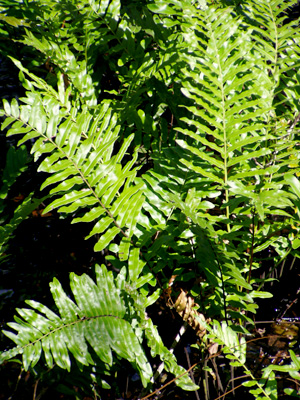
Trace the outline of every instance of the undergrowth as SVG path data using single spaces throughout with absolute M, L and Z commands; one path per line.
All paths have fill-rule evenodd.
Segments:
M 286 13 L 296 1 L 264 0 L 239 2 L 187 0 L 137 2 L 103 1 L 69 1 L 39 0 L 26 3 L 15 1 L 1 2 L 1 30 L 7 35 L 13 28 L 19 32 L 15 41 L 34 57 L 18 59 L 6 43 L 1 48 L 19 69 L 19 78 L 26 91 L 24 97 L 2 102 L 3 130 L 8 128 L 7 136 L 21 135 L 19 150 L 10 150 L 3 178 L 0 200 L 5 198 L 14 179 L 25 168 L 24 143 L 29 145 L 38 169 L 48 175 L 40 189 L 48 189 L 48 195 L 42 199 L 27 198 L 16 211 L 13 218 L 1 227 L 0 236 L 3 253 L 9 248 L 8 239 L 18 224 L 42 201 L 46 202 L 45 214 L 56 209 L 61 216 L 70 216 L 73 223 L 92 223 L 88 237 L 98 238 L 93 251 L 105 254 L 106 265 L 95 266 L 96 281 L 87 275 L 70 274 L 71 291 L 63 288 L 56 278 L 49 284 L 57 312 L 33 300 L 26 301 L 28 308 L 17 309 L 15 319 L 4 332 L 16 345 L 0 354 L 0 362 L 10 360 L 21 354 L 24 370 L 32 369 L 41 359 L 50 369 L 55 365 L 70 372 L 72 363 L 90 370 L 90 382 L 96 399 L 110 387 L 106 380 L 120 358 L 128 360 L 139 375 L 144 388 L 141 397 L 156 390 L 156 381 L 163 368 L 175 378 L 176 385 L 189 392 L 199 389 L 186 370 L 179 366 L 173 351 L 165 346 L 157 328 L 147 313 L 147 307 L 162 299 L 195 329 L 195 346 L 214 357 L 219 348 L 234 368 L 243 368 L 245 375 L 244 384 L 255 398 L 276 399 L 278 394 L 275 371 L 283 370 L 299 380 L 299 359 L 291 349 L 289 365 L 266 367 L 258 379 L 247 366 L 246 345 L 258 306 L 257 299 L 272 297 L 257 273 L 264 263 L 263 253 L 273 249 L 267 263 L 274 269 L 289 256 L 298 259 L 300 220 L 299 144 L 300 94 L 298 21 L 288 21 Z M 158 373 L 154 374 L 152 360 L 158 356 L 162 364 Z M 171 285 L 174 281 L 185 290 L 172 295 Z M 286 394 L 295 394 L 292 389 L 286 389 Z

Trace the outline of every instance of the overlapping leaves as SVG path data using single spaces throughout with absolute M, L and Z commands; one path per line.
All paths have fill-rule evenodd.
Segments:
M 139 168 L 135 164 L 137 157 L 136 151 L 128 158 L 126 153 L 133 139 L 133 134 L 125 139 L 118 152 L 114 152 L 114 147 L 120 128 L 117 118 L 109 102 L 104 102 L 94 110 L 82 109 L 72 106 L 68 98 L 68 91 L 65 92 L 62 79 L 57 93 L 38 78 L 32 82 L 26 80 L 26 83 L 46 92 L 43 96 L 38 90 L 30 92 L 26 98 L 20 99 L 26 104 L 20 105 L 14 100 L 11 104 L 4 102 L 4 114 L 8 117 L 2 126 L 5 127 L 14 122 L 7 135 L 24 134 L 19 143 L 23 143 L 28 140 L 36 139 L 32 149 L 35 159 L 44 158 L 38 169 L 50 174 L 43 184 L 42 189 L 52 185 L 51 194 L 59 196 L 47 206 L 45 213 L 56 208 L 61 212 L 72 214 L 79 209 L 82 209 L 81 215 L 74 218 L 72 222 L 85 222 L 96 221 L 89 237 L 97 234 L 102 236 L 95 247 L 96 252 L 102 250 L 119 234 L 125 238 L 122 244 L 123 259 L 128 259 L 129 246 L 143 201 L 143 197 L 141 189 L 142 185 L 134 185 L 134 179 Z M 17 63 L 25 73 L 34 76 Z
M 243 18 L 232 16 L 230 8 L 220 9 L 209 7 L 195 11 L 193 20 L 196 26 L 190 27 L 190 35 L 193 35 L 193 42 L 186 31 L 187 23 L 182 29 L 182 37 L 189 45 L 189 52 L 182 46 L 181 56 L 186 66 L 182 70 L 181 81 L 183 86 L 182 92 L 190 101 L 190 106 L 182 105 L 190 112 L 182 120 L 188 126 L 174 128 L 188 138 L 176 140 L 180 146 L 190 152 L 193 160 L 182 158 L 181 162 L 189 168 L 213 183 L 217 183 L 224 191 L 226 202 L 228 202 L 231 188 L 239 186 L 241 196 L 252 197 L 253 187 L 248 184 L 256 182 L 259 188 L 263 186 L 264 177 L 278 177 L 277 172 L 293 159 L 297 142 L 290 140 L 285 130 L 278 130 L 273 102 L 277 81 L 265 75 L 265 63 L 252 61 L 259 58 L 258 49 L 262 52 L 261 48 L 253 43 L 253 29 L 249 25 L 246 29 Z M 274 57 L 274 65 L 269 58 L 267 63 L 274 67 L 279 75 L 286 73 L 287 69 L 283 66 L 283 62 L 277 63 L 278 56 Z M 283 28 L 281 18 L 271 27 L 279 29 L 286 34 L 280 33 L 285 44 L 287 32 L 294 24 Z M 259 201 L 251 200 L 258 208 L 261 218 L 263 218 L 262 204 L 269 204 L 265 197 Z M 182 12 L 178 12 L 179 20 L 188 21 L 189 17 Z M 297 43 L 288 46 L 293 55 L 297 54 Z M 161 2 L 161 8 L 155 10 L 161 14 L 166 14 Z M 278 45 L 274 51 L 280 52 Z M 290 65 L 283 56 L 285 64 Z M 291 62 L 294 66 L 294 55 Z M 280 202 L 275 205 L 280 208 Z M 240 183 L 245 181 L 246 185 Z
M 74 300 L 66 294 L 58 280 L 54 279 L 50 286 L 51 290 L 59 315 L 40 303 L 30 300 L 26 301 L 30 308 L 17 309 L 19 316 L 15 316 L 15 322 L 8 323 L 8 327 L 17 331 L 17 335 L 11 331 L 4 331 L 5 335 L 16 343 L 16 347 L 0 354 L 0 363 L 22 353 L 24 369 L 32 367 L 38 362 L 43 354 L 48 367 L 52 367 L 55 362 L 59 367 L 70 371 L 73 357 L 81 365 L 96 364 L 95 355 L 103 362 L 110 366 L 113 362 L 113 353 L 129 361 L 139 371 L 144 387 L 150 382 L 152 375 L 152 370 L 141 345 L 144 332 L 153 356 L 159 355 L 166 364 L 166 370 L 178 376 L 177 384 L 187 390 L 194 390 L 198 387 L 193 384 L 183 368 L 177 365 L 176 359 L 172 353 L 164 347 L 156 328 L 151 321 L 146 319 L 145 307 L 153 302 L 137 292 L 137 279 L 143 265 L 139 260 L 138 253 L 132 252 L 129 264 L 129 276 L 127 281 L 125 268 L 114 279 L 112 272 L 108 272 L 105 266 L 96 266 L 96 283 L 86 274 L 78 276 L 72 272 L 70 282 Z M 126 307 L 126 302 L 130 296 L 133 307 Z
M 134 332 L 129 321 L 125 319 L 126 308 L 119 289 L 116 286 L 112 274 L 107 272 L 106 267 L 96 267 L 96 275 L 97 283 L 95 283 L 86 275 L 79 276 L 71 274 L 71 286 L 75 302 L 70 299 L 63 290 L 59 282 L 55 279 L 50 285 L 52 294 L 59 312 L 59 316 L 45 306 L 34 301 L 26 301 L 31 309 L 18 309 L 19 317 L 15 317 L 15 322 L 9 324 L 10 328 L 17 330 L 17 335 L 5 330 L 6 335 L 16 343 L 17 347 L 1 354 L 1 362 L 20 353 L 23 355 L 23 363 L 26 370 L 38 362 L 43 351 L 47 365 L 52 368 L 54 362 L 62 368 L 70 370 L 71 366 L 70 352 L 79 363 L 84 365 L 93 364 L 94 360 L 88 348 L 89 344 L 100 359 L 107 364 L 112 365 L 112 350 L 138 367 L 144 384 L 149 382 L 152 372 L 139 341 Z
M 259 267 L 254 258 L 248 256 L 249 252 L 255 254 L 271 246 L 276 246 L 276 241 L 285 243 L 286 253 L 289 245 L 286 238 L 275 239 L 271 234 L 284 225 L 275 217 L 269 222 L 269 215 L 284 216 L 288 225 L 291 217 L 289 213 L 296 199 L 287 189 L 282 178 L 292 168 L 295 173 L 299 170 L 296 148 L 299 144 L 284 121 L 277 121 L 282 109 L 277 107 L 277 87 L 281 77 L 287 84 L 287 72 L 296 61 L 297 47 L 297 32 L 294 24 L 284 25 L 284 19 L 280 13 L 284 11 L 286 4 L 277 10 L 276 4 L 256 2 L 252 8 L 264 8 L 261 18 L 272 22 L 263 25 L 265 36 L 256 42 L 257 24 L 242 14 L 237 14 L 230 6 L 224 8 L 212 5 L 194 7 L 192 14 L 184 2 L 166 2 L 162 0 L 148 7 L 158 14 L 162 25 L 169 26 L 172 20 L 180 38 L 176 44 L 182 67 L 179 75 L 183 94 L 188 101 L 179 103 L 186 111 L 186 116 L 173 128 L 178 132 L 177 151 L 178 157 L 171 157 L 175 164 L 186 167 L 186 177 L 194 171 L 193 186 L 190 192 L 174 172 L 159 159 L 159 165 L 163 165 L 158 175 L 151 171 L 145 179 L 152 187 L 161 200 L 160 215 L 169 207 L 180 209 L 188 221 L 192 221 L 189 239 L 194 242 L 199 266 L 205 274 L 208 281 L 215 289 L 219 305 L 226 299 L 227 304 L 254 312 L 256 307 L 253 298 L 260 295 L 255 292 L 241 295 L 240 288 L 251 290 L 251 272 L 246 276 L 246 270 Z M 258 225 L 258 219 L 264 222 L 264 227 L 251 232 L 250 224 Z M 295 116 L 295 109 L 281 98 L 282 104 L 289 109 L 288 114 Z M 288 44 L 291 28 L 295 34 L 295 41 Z M 215 191 L 219 195 L 211 202 L 206 198 Z M 290 64 L 283 49 L 289 48 Z M 245 318 L 232 310 L 232 317 Z M 181 188 L 177 194 L 173 178 Z M 261 44 L 265 39 L 266 43 L 266 54 Z M 260 293 L 264 298 L 268 293 Z
M 299 221 L 298 142 L 295 132 L 300 97 L 294 87 L 300 83 L 297 69 L 299 35 L 293 23 L 285 25 L 284 13 L 289 2 L 268 1 L 244 2 L 239 13 L 234 7 L 221 7 L 209 2 L 171 1 L 158 0 L 148 5 L 154 18 L 135 16 L 142 26 L 135 26 L 126 13 L 121 18 L 120 1 L 80 3 L 79 22 L 85 25 L 86 34 L 73 42 L 73 48 L 78 50 L 77 58 L 65 45 L 50 38 L 41 40 L 29 31 L 24 42 L 42 52 L 58 66 L 57 90 L 13 60 L 20 69 L 20 79 L 28 92 L 20 101 L 4 102 L 5 128 L 11 124 L 8 135 L 23 134 L 20 144 L 30 140 L 35 159 L 40 161 L 39 170 L 49 174 L 41 189 L 49 188 L 54 199 L 44 212 L 54 209 L 73 216 L 73 222 L 94 222 L 89 237 L 97 235 L 96 251 L 108 249 L 118 254 L 113 260 L 122 266 L 128 258 L 129 279 L 122 269 L 115 282 L 103 266 L 96 285 L 87 277 L 71 276 L 75 303 L 67 297 L 56 280 L 51 286 L 61 317 L 40 304 L 28 302 L 37 311 L 19 310 L 21 317 L 10 327 L 19 331 L 18 335 L 8 334 L 19 346 L 3 356 L 8 358 L 21 349 L 26 368 L 36 363 L 43 350 L 48 366 L 55 362 L 63 368 L 70 368 L 69 350 L 78 362 L 85 365 L 94 362 L 86 344 L 91 344 L 100 360 L 112 364 L 111 350 L 129 360 L 141 370 L 144 385 L 150 380 L 151 372 L 139 345 L 144 334 L 153 356 L 159 355 L 171 372 L 178 376 L 183 372 L 162 342 L 154 325 L 145 316 L 145 308 L 159 297 L 159 289 L 145 300 L 138 289 L 148 292 L 147 283 L 155 284 L 154 276 L 147 268 L 160 275 L 164 268 L 192 285 L 197 281 L 196 294 L 202 292 L 201 307 L 213 316 L 251 322 L 245 311 L 255 313 L 257 306 L 254 298 L 270 296 L 252 288 L 256 282 L 250 272 L 261 265 L 255 255 L 273 246 L 281 259 L 300 245 L 293 232 L 287 237 L 281 232 L 285 226 Z M 113 73 L 118 76 L 118 86 L 108 94 L 121 100 L 102 100 L 98 106 L 92 78 L 92 51 L 87 44 L 91 43 L 100 48 Z M 214 333 L 235 365 L 245 365 L 245 344 L 230 327 L 215 323 Z M 140 176 L 141 158 L 133 143 L 141 147 L 147 161 Z M 62 36 L 72 32 L 72 16 L 68 16 Z M 179 382 L 186 389 L 196 388 L 186 376 Z M 83 18 L 90 7 L 94 16 L 87 27 Z M 103 332 L 101 344 L 93 332 Z M 139 260 L 140 248 L 147 264 Z M 139 315 L 139 322 L 129 318 Z M 118 342 L 120 331 L 125 333 Z M 176 94 L 180 87 L 182 96 Z

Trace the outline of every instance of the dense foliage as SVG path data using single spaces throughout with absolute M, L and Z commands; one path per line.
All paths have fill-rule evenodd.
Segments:
M 201 338 L 200 349 L 212 355 L 217 343 L 233 367 L 242 367 L 246 373 L 245 386 L 255 386 L 249 391 L 257 398 L 277 399 L 275 371 L 283 368 L 295 379 L 299 379 L 299 359 L 292 350 L 289 365 L 265 367 L 261 380 L 250 371 L 246 361 L 246 340 L 254 324 L 253 317 L 258 308 L 257 299 L 271 297 L 271 293 L 264 291 L 258 270 L 267 262 L 270 269 L 276 269 L 288 256 L 298 260 L 300 220 L 299 144 L 300 94 L 300 37 L 297 21 L 289 21 L 285 13 L 296 1 L 262 0 L 241 2 L 192 0 L 155 1 L 68 1 L 40 0 L 30 2 L 2 1 L 0 28 L 6 39 L 0 47 L 19 69 L 19 78 L 26 91 L 24 97 L 2 102 L 3 130 L 8 128 L 7 136 L 21 135 L 19 150 L 11 149 L 4 172 L 0 200 L 4 199 L 12 182 L 25 167 L 27 160 L 24 144 L 29 145 L 39 171 L 48 174 L 40 189 L 49 189 L 48 196 L 38 200 L 29 196 L 16 211 L 12 219 L 0 228 L 0 245 L 7 249 L 8 238 L 18 224 L 42 201 L 46 202 L 45 213 L 56 209 L 62 217 L 70 216 L 73 223 L 92 223 L 89 236 L 97 238 L 94 250 L 105 255 L 105 265 L 95 266 L 96 282 L 86 274 L 70 276 L 71 291 L 68 296 L 56 278 L 49 286 L 59 313 L 33 300 L 27 301 L 29 308 L 18 309 L 14 321 L 4 332 L 17 346 L 0 354 L 1 363 L 22 353 L 22 363 L 26 370 L 34 367 L 40 359 L 51 368 L 55 365 L 70 371 L 73 363 L 82 368 L 92 366 L 90 377 L 95 396 L 110 386 L 105 380 L 121 357 L 128 360 L 138 372 L 146 393 L 155 388 L 152 358 L 159 356 L 164 368 L 176 378 L 176 384 L 185 390 L 194 390 L 198 388 L 161 339 L 159 331 L 145 309 L 162 298 L 168 306 L 174 307 Z M 11 36 L 23 50 L 19 55 L 8 43 Z M 177 290 L 171 293 L 170 280 L 177 282 Z M 179 288 L 185 289 L 178 303 Z M 297 392 L 286 388 L 289 395 Z

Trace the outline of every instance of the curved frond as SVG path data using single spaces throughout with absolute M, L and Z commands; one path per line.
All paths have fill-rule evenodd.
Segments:
M 131 157 L 127 157 L 127 152 L 134 138 L 133 134 L 127 137 L 118 151 L 113 150 L 119 136 L 120 128 L 117 115 L 113 110 L 111 103 L 103 101 L 95 110 L 88 110 L 85 106 L 80 110 L 70 105 L 69 100 L 60 101 L 60 93 L 46 86 L 36 79 L 37 88 L 46 90 L 46 94 L 42 95 L 37 91 L 31 92 L 27 98 L 20 99 L 26 104 L 20 105 L 14 100 L 11 105 L 5 101 L 4 108 L 8 121 L 6 125 L 13 122 L 12 118 L 16 121 L 8 131 L 8 135 L 25 134 L 20 143 L 34 138 L 35 142 L 32 149 L 35 159 L 44 158 L 40 165 L 39 170 L 50 174 L 41 187 L 43 189 L 51 185 L 50 195 L 55 195 L 56 199 L 47 206 L 44 212 L 56 209 L 60 212 L 71 214 L 78 210 L 81 215 L 74 218 L 73 222 L 84 222 L 97 221 L 88 237 L 95 235 L 101 235 L 95 247 L 95 251 L 100 251 L 109 245 L 116 235 L 121 235 L 128 244 L 133 236 L 144 198 L 142 192 L 142 184 L 135 185 L 134 180 L 139 169 L 136 165 L 137 155 L 137 148 Z M 122 248 L 123 260 L 128 259 L 129 249 L 128 245 Z M 32 76 L 26 69 L 20 66 L 23 72 Z
M 24 367 L 27 370 L 38 362 L 43 354 L 47 365 L 51 368 L 55 362 L 59 367 L 70 371 L 73 358 L 82 365 L 92 365 L 96 363 L 95 355 L 107 365 L 112 366 L 114 354 L 129 361 L 139 371 L 144 387 L 152 380 L 152 370 L 141 344 L 144 331 L 153 356 L 159 355 L 163 361 L 167 359 L 166 370 L 178 376 L 176 383 L 186 390 L 194 390 L 198 387 L 193 384 L 185 369 L 177 365 L 176 359 L 172 353 L 165 348 L 159 335 L 152 323 L 145 313 L 145 308 L 153 302 L 159 293 L 146 298 L 136 290 L 140 285 L 138 278 L 144 265 L 139 259 L 137 250 L 132 250 L 129 260 L 129 281 L 125 280 L 124 270 L 114 279 L 112 272 L 107 271 L 105 266 L 96 266 L 96 283 L 86 274 L 79 276 L 71 272 L 70 283 L 74 300 L 67 295 L 58 280 L 54 279 L 50 286 L 52 295 L 58 310 L 58 315 L 42 304 L 31 300 L 25 301 L 31 308 L 17 309 L 18 314 L 15 318 L 15 322 L 9 323 L 9 327 L 18 332 L 4 331 L 2 332 L 16 343 L 16 347 L 0 354 L 0 363 L 22 353 Z M 130 296 L 131 308 L 126 304 Z
M 139 369 L 144 386 L 151 380 L 152 372 L 143 350 L 131 326 L 130 321 L 126 319 L 126 307 L 120 291 L 115 284 L 112 274 L 107 272 L 106 268 L 104 266 L 96 268 L 97 285 L 86 275 L 79 276 L 71 274 L 71 286 L 75 301 L 71 300 L 64 291 L 58 281 L 54 279 L 50 286 L 52 294 L 59 312 L 59 316 L 46 307 L 34 301 L 26 301 L 31 309 L 17 309 L 19 317 L 14 318 L 16 322 L 8 324 L 10 328 L 17 330 L 17 335 L 7 331 L 3 332 L 16 343 L 17 347 L 1 354 L 0 362 L 19 354 L 23 354 L 23 362 L 26 370 L 38 362 L 43 351 L 47 363 L 50 368 L 55 363 L 62 368 L 70 370 L 71 366 L 71 359 L 69 353 L 80 363 L 84 365 L 93 364 L 93 356 L 89 349 L 90 346 L 100 359 L 107 364 L 112 365 L 112 351 L 126 359 Z

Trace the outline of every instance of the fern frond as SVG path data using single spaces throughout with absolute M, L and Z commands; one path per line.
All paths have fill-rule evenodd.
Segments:
M 199 14 L 201 32 L 207 36 L 207 47 L 205 48 L 200 41 L 194 56 L 182 55 L 188 67 L 184 70 L 183 94 L 193 101 L 197 106 L 185 106 L 194 116 L 188 122 L 187 118 L 182 119 L 197 130 L 177 128 L 177 130 L 195 140 L 195 144 L 204 146 L 202 151 L 182 141 L 177 142 L 195 154 L 197 158 L 206 160 L 211 166 L 211 171 L 196 165 L 188 164 L 190 168 L 203 175 L 222 184 L 222 180 L 226 184 L 230 174 L 235 170 L 230 167 L 239 165 L 244 161 L 251 158 L 252 151 L 254 157 L 262 157 L 269 153 L 268 150 L 257 149 L 257 144 L 266 139 L 266 135 L 261 135 L 262 129 L 266 128 L 265 115 L 268 110 L 258 97 L 253 96 L 253 86 L 259 86 L 257 80 L 257 73 L 246 59 L 246 54 L 251 51 L 251 31 L 240 29 L 241 20 L 231 17 L 229 8 L 226 14 L 226 22 L 224 16 L 224 10 L 211 9 Z M 206 135 L 211 135 L 214 139 L 210 147 Z M 208 146 L 219 155 L 210 154 L 206 151 Z M 244 86 L 251 87 L 252 90 L 245 90 Z
M 297 156 L 292 149 L 298 143 L 291 141 L 286 133 L 277 131 L 274 127 L 276 109 L 273 102 L 278 81 L 266 72 L 274 60 L 276 65 L 280 55 L 282 62 L 295 66 L 295 55 L 283 56 L 286 46 L 288 26 L 284 28 L 282 14 L 287 5 L 281 5 L 277 10 L 277 4 L 259 2 L 249 2 L 249 8 L 268 8 L 268 12 L 261 12 L 261 19 L 266 18 L 264 32 L 273 29 L 273 34 L 260 40 L 274 40 L 271 46 L 276 55 L 266 60 L 261 53 L 260 41 L 255 42 L 258 23 L 246 21 L 243 16 L 236 17 L 231 7 L 222 10 L 212 6 L 195 10 L 192 26 L 189 16 L 179 11 L 177 2 L 175 8 L 178 20 L 182 21 L 182 40 L 190 42 L 186 30 L 197 32 L 189 52 L 182 51 L 181 58 L 185 65 L 181 73 L 182 92 L 190 102 L 181 106 L 188 111 L 187 116 L 180 119 L 187 125 L 174 127 L 185 139 L 179 138 L 176 143 L 191 155 L 181 158 L 180 162 L 197 175 L 212 183 L 218 183 L 220 188 L 224 191 L 226 204 L 228 204 L 231 189 L 236 182 L 238 187 L 240 182 L 247 184 L 255 177 L 259 183 L 268 177 L 276 181 L 287 165 L 291 165 L 291 159 L 298 166 Z M 153 10 L 160 14 L 166 14 L 164 10 L 166 3 L 162 0 L 159 7 L 155 6 Z M 264 215 L 260 202 L 253 202 L 258 206 L 260 217 Z M 278 63 L 278 71 L 288 71 Z M 226 216 L 229 217 L 229 209 L 226 207 Z M 296 39 L 293 48 L 297 51 Z M 254 189 L 249 187 L 248 194 Z M 267 201 L 268 207 L 273 205 Z M 277 37 L 282 38 L 282 44 Z
M 277 383 L 275 379 L 275 375 L 269 367 L 264 369 L 262 379 L 257 381 L 250 370 L 246 365 L 246 349 L 247 345 L 244 337 L 239 339 L 238 335 L 231 326 L 228 326 L 224 323 L 221 324 L 215 320 L 212 327 L 207 327 L 210 331 L 209 335 L 212 341 L 223 346 L 222 350 L 226 358 L 229 358 L 231 366 L 241 367 L 244 369 L 246 376 L 250 377 L 252 380 L 243 382 L 243 386 L 248 387 L 252 387 L 256 386 L 256 389 L 249 390 L 249 392 L 256 396 L 260 396 L 270 400 L 277 397 Z
M 60 314 L 56 314 L 41 304 L 34 301 L 26 301 L 32 309 L 17 309 L 19 316 L 15 318 L 15 322 L 8 325 L 18 331 L 17 335 L 7 331 L 3 332 L 16 343 L 17 347 L 1 354 L 0 363 L 18 354 L 23 354 L 23 362 L 26 369 L 35 365 L 39 360 L 43 351 L 47 363 L 50 368 L 55 363 L 62 368 L 70 370 L 71 365 L 70 352 L 78 362 L 84 365 L 93 364 L 93 357 L 88 347 L 89 345 L 103 362 L 112 365 L 112 351 L 129 361 L 139 369 L 144 386 L 149 382 L 152 375 L 151 368 L 146 358 L 143 350 L 129 322 L 126 318 L 126 308 L 119 289 L 115 285 L 112 274 L 107 272 L 106 267 L 96 267 L 97 285 L 86 275 L 78 276 L 72 273 L 70 277 L 72 290 L 75 301 L 71 300 L 66 294 L 58 281 L 54 279 L 50 286 L 53 297 Z
M 34 47 L 38 50 L 45 54 L 45 58 L 58 65 L 69 81 L 68 84 L 72 83 L 77 90 L 80 96 L 88 106 L 93 106 L 97 104 L 97 100 L 95 94 L 95 89 L 92 83 L 92 79 L 87 69 L 86 61 L 77 61 L 75 56 L 69 48 L 67 44 L 63 43 L 59 45 L 52 40 L 44 38 L 41 42 L 30 30 L 26 30 L 26 35 L 23 43 Z
M 19 106 L 15 100 L 10 104 L 4 101 L 4 110 L 8 120 L 6 124 L 16 121 L 8 132 L 9 135 L 26 133 L 24 137 L 20 142 L 35 138 L 35 142 L 32 149 L 36 161 L 42 156 L 46 156 L 39 166 L 39 170 L 50 174 L 43 184 L 42 189 L 50 185 L 54 186 L 49 193 L 59 197 L 46 207 L 45 213 L 56 208 L 60 212 L 71 214 L 80 209 L 85 209 L 81 216 L 74 217 L 73 222 L 89 222 L 97 216 L 97 221 L 88 237 L 98 234 L 100 238 L 95 247 L 96 252 L 104 249 L 119 234 L 124 237 L 122 244 L 122 259 L 128 259 L 130 239 L 133 235 L 144 199 L 142 192 L 143 184 L 134 185 L 134 181 L 139 167 L 135 166 L 138 155 L 137 148 L 129 160 L 126 154 L 134 135 L 128 136 L 124 141 L 119 151 L 112 155 L 113 151 L 120 129 L 117 116 L 109 102 L 104 102 L 91 112 L 85 106 L 81 111 L 65 103 L 65 97 L 61 103 L 62 96 L 60 91 L 56 92 L 36 79 L 35 84 L 47 92 L 43 97 L 38 91 L 30 92 L 27 98 L 20 99 L 28 104 Z M 25 68 L 21 67 L 23 72 L 32 76 Z
M 298 2 L 291 0 L 284 2 L 280 2 L 272 0 L 265 1 L 245 2 L 241 7 L 248 23 L 253 27 L 253 34 L 256 50 L 253 54 L 253 61 L 263 70 L 268 71 L 269 79 L 275 83 L 274 88 L 274 102 L 277 106 L 276 111 L 278 115 L 287 115 L 287 107 L 292 113 L 299 112 L 299 107 L 290 100 L 296 95 L 284 91 L 289 87 L 294 86 L 297 79 L 295 72 L 299 67 L 299 42 L 300 38 L 297 20 L 288 21 L 288 10 Z M 281 107 L 283 103 L 286 107 Z
M 17 309 L 19 316 L 15 316 L 15 322 L 7 324 L 10 328 L 16 330 L 17 334 L 10 331 L 3 331 L 5 335 L 15 342 L 17 346 L 0 354 L 0 363 L 17 355 L 22 354 L 24 366 L 26 370 L 34 366 L 44 354 L 46 364 L 51 368 L 55 362 L 60 368 L 70 371 L 73 357 L 80 365 L 94 365 L 97 361 L 95 355 L 110 367 L 113 363 L 114 354 L 129 361 L 139 372 L 144 387 L 150 382 L 152 377 L 152 370 L 143 350 L 141 343 L 145 335 L 153 356 L 160 356 L 161 360 L 165 362 L 165 369 L 178 377 L 175 384 L 186 390 L 196 390 L 197 386 L 193 383 L 183 367 L 178 366 L 175 356 L 164 346 L 156 328 L 145 312 L 145 308 L 158 298 L 159 293 L 153 294 L 147 298 L 136 289 L 145 284 L 145 276 L 140 276 L 144 263 L 140 261 L 138 249 L 133 249 L 130 254 L 129 261 L 129 279 L 126 281 L 126 268 L 122 269 L 115 279 L 112 272 L 108 272 L 105 266 L 96 266 L 96 283 L 86 274 L 79 276 L 71 272 L 70 283 L 74 300 L 67 295 L 58 280 L 54 279 L 50 286 L 52 295 L 59 313 L 55 313 L 47 307 L 35 301 L 25 301 L 31 308 Z M 139 283 L 140 278 L 143 282 Z
M 145 333 L 149 347 L 151 350 L 151 355 L 154 357 L 159 355 L 161 359 L 164 363 L 164 368 L 169 372 L 178 377 L 175 382 L 179 386 L 183 389 L 189 391 L 196 391 L 199 387 L 194 383 L 193 383 L 186 372 L 183 367 L 182 367 L 177 364 L 175 356 L 164 346 L 156 327 L 149 319 L 146 323 L 146 328 Z

